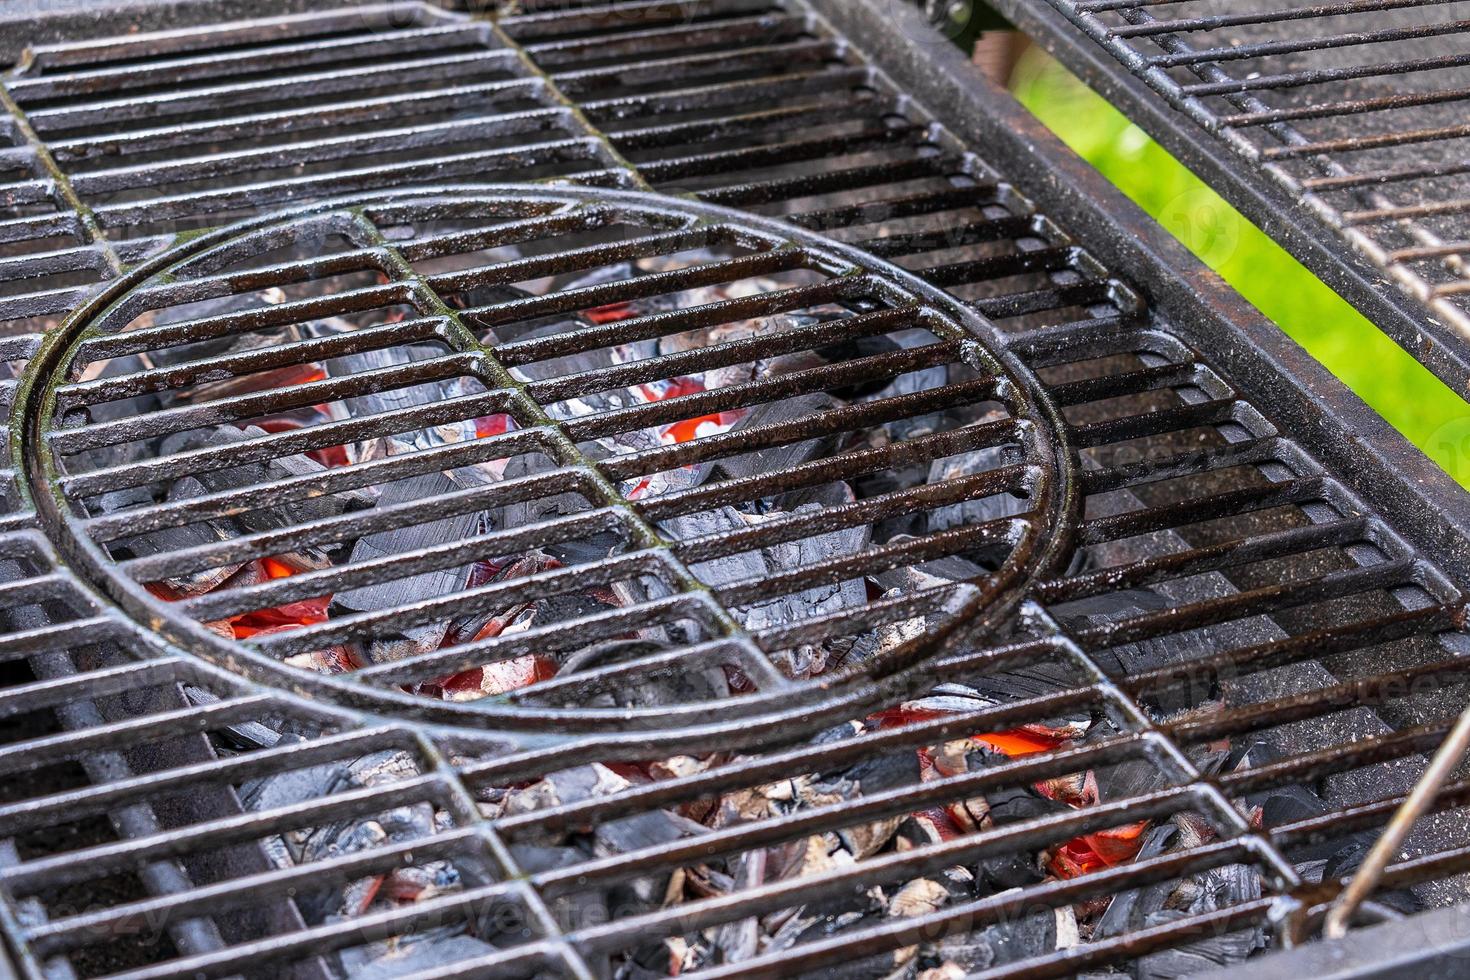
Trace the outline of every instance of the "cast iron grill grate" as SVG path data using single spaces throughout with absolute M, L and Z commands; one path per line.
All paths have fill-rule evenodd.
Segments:
M 1466 276 L 1470 204 L 1465 194 L 1467 131 L 1462 113 L 1470 86 L 1470 5 L 1442 0 L 1371 0 L 1322 3 L 1218 3 L 1211 0 L 1183 0 L 1160 5 L 1109 0 L 1050 0 L 1038 5 L 999 3 L 1025 29 L 1056 43 L 1063 59 L 1137 118 L 1171 149 L 1219 186 L 1238 205 L 1458 391 L 1467 379 L 1464 335 L 1470 327 L 1470 280 Z
M 18 410 L 36 421 L 27 462 L 38 494 L 54 472 L 57 514 L 81 510 L 58 534 L 80 568 L 93 542 L 105 591 L 146 604 L 150 623 L 183 615 L 253 652 L 267 668 L 305 662 L 297 686 L 325 671 L 393 690 L 427 688 L 436 697 L 482 663 L 542 661 L 653 626 L 692 620 L 685 644 L 651 652 L 602 650 L 571 678 L 504 693 L 538 704 L 616 697 L 615 711 L 550 713 L 535 723 L 671 726 L 679 715 L 711 722 L 725 705 L 639 702 L 632 682 L 649 672 L 740 671 L 743 683 L 811 709 L 811 690 L 785 690 L 804 670 L 766 655 L 823 642 L 836 630 L 881 629 L 926 612 L 930 636 L 853 656 L 857 678 L 878 679 L 945 641 L 953 621 L 1000 623 L 1033 576 L 1058 559 L 1053 536 L 1070 529 L 1067 468 L 1045 397 L 1018 361 L 1006 366 L 978 340 L 988 329 L 962 304 L 877 260 L 792 229 L 665 199 L 498 189 L 484 199 L 399 199 L 282 222 L 170 256 L 73 333 L 74 344 L 31 365 L 46 399 Z M 875 604 L 859 585 L 867 579 L 947 559 L 970 572 Z M 505 613 L 549 595 L 593 597 L 503 636 Z M 819 672 L 824 692 L 840 689 L 837 663 Z M 248 656 L 237 646 L 217 654 L 222 663 Z M 733 705 L 746 718 L 766 697 Z M 770 555 L 774 548 L 803 552 L 795 562 Z M 529 552 L 545 559 L 524 568 L 514 560 Z M 495 724 L 482 709 L 464 718 Z
M 946 50 L 878 32 L 864 3 L 819 7 L 874 47 L 911 97 L 809 7 L 792 2 L 657 2 L 524 10 L 491 23 L 407 5 L 49 47 L 13 77 L 16 133 L 114 283 L 64 333 L 8 339 L 6 493 L 1 772 L 0 926 L 26 975 L 787 975 L 838 969 L 856 976 L 1195 972 L 1310 933 L 1443 740 L 1464 700 L 1457 511 L 1400 457 L 1386 463 L 1354 440 L 1373 425 L 1363 407 L 1307 398 L 1303 370 L 1256 356 L 1238 324 L 1105 234 L 1068 235 L 1085 179 L 1048 151 L 1014 106 L 995 94 L 938 122 L 904 64 L 941 79 Z M 644 599 L 642 621 L 603 608 L 530 624 L 535 650 L 502 631 L 392 683 L 552 653 L 555 677 L 524 673 L 474 701 L 264 663 L 442 624 L 445 594 L 466 617 L 632 576 L 626 568 L 710 615 L 704 622 Z M 373 190 L 509 177 L 485 159 L 565 164 L 537 130 L 477 129 L 450 109 L 463 65 L 488 66 L 485 86 L 521 86 L 585 154 L 538 186 L 373 196 Z M 1452 777 L 1387 873 L 1366 917 L 1455 903 L 1463 893 L 1465 781 Z M 504 554 L 507 541 L 552 547 L 595 540 L 603 553 L 381 606 L 312 609 L 292 623 L 238 625 L 244 604 L 299 603 Z M 833 571 L 793 553 L 757 584 L 708 581 L 734 549 L 816 524 L 826 537 L 860 518 L 894 550 L 878 564 Z M 480 494 L 499 507 L 546 499 L 551 488 L 569 512 L 540 523 L 515 516 L 405 548 L 411 568 L 329 550 L 409 520 L 434 525 Z M 807 444 L 828 416 L 869 436 L 787 466 L 723 416 L 801 393 L 840 403 L 764 424 Z M 1001 517 L 1019 532 L 957 574 L 925 542 L 950 548 L 987 518 L 879 529 L 878 512 L 984 503 L 1017 488 Z M 289 502 L 507 461 L 489 482 L 432 486 L 301 520 Z M 862 583 L 816 616 L 745 622 L 755 599 Z M 765 519 L 687 539 L 661 531 L 682 501 Z M 923 479 L 896 489 L 860 485 L 847 466 L 917 450 Z M 846 484 L 853 499 L 759 510 L 749 498 L 807 479 Z M 954 624 L 954 594 L 1012 615 L 935 648 L 910 638 Z M 455 38 L 469 53 L 442 75 L 429 58 L 399 91 L 380 66 Z M 138 589 L 240 562 L 264 574 L 183 596 Z M 754 472 L 639 487 L 735 449 L 753 450 Z M 630 659 L 567 664 L 609 619 L 634 636 Z M 813 654 L 848 654 L 862 642 L 898 652 L 840 685 Z M 423 96 L 430 131 L 373 142 L 390 104 Z M 153 549 L 147 535 L 262 513 L 277 521 Z M 727 697 L 660 691 L 701 656 Z M 275 459 L 295 467 L 184 492 L 176 483 Z M 269 574 L 278 546 L 327 549 L 330 561 Z M 709 371 L 798 354 L 811 359 L 717 383 Z M 881 385 L 941 368 L 885 415 Z M 408 436 L 409 451 L 344 456 L 387 431 Z M 219 446 L 161 443 L 209 427 L 241 430 Z M 352 403 L 447 383 L 431 402 Z M 945 422 L 893 431 L 942 395 Z M 755 278 L 761 286 L 691 303 L 688 293 Z M 703 342 L 655 353 L 635 345 L 698 331 Z M 877 346 L 836 345 L 832 325 L 886 339 Z M 363 147 L 431 152 L 360 166 Z M 283 344 L 209 346 L 292 327 Z M 597 441 L 637 431 L 658 440 L 630 449 Z M 195 233 L 249 213 L 272 216 L 230 231 Z M 940 447 L 967 470 L 930 477 Z M 988 413 L 956 414 L 964 384 Z M 476 430 L 417 444 L 416 435 L 459 425 Z M 179 249 L 139 270 L 137 260 L 177 239 Z M 621 197 L 575 183 L 661 191 Z M 914 314 L 931 336 L 898 340 Z M 109 139 L 121 160 L 84 160 Z M 630 345 L 613 364 L 578 359 Z M 629 401 L 571 408 L 614 391 Z

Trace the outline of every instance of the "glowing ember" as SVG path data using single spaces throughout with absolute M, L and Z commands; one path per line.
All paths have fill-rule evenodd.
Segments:
M 1047 868 L 1058 878 L 1072 878 L 1133 860 L 1140 848 L 1149 822 L 1145 821 L 1074 837 L 1056 849 L 1047 860 Z M 1032 724 L 1009 729 L 972 735 L 971 739 L 1011 758 L 1062 748 L 1079 734 L 1075 729 Z M 1086 773 L 1049 779 L 1032 785 L 1039 794 L 1079 810 L 1096 804 L 1100 798 L 1094 773 L 1090 769 Z M 973 823 L 960 803 L 946 807 L 929 809 L 913 814 L 914 818 L 932 827 L 939 841 L 966 833 Z M 946 716 L 949 712 L 905 705 L 872 715 L 868 721 L 878 728 L 890 728 Z M 927 781 L 968 771 L 947 760 L 944 755 L 918 749 L 921 777 Z
M 1069 841 L 1059 847 L 1048 862 L 1048 869 L 1059 878 L 1072 878 L 1131 861 L 1142 847 L 1144 831 L 1149 827 L 1147 820 L 1132 824 L 1080 836 Z
M 298 430 L 307 427 L 307 422 L 301 418 L 293 415 L 278 415 L 239 423 L 239 427 L 254 426 L 268 433 L 275 433 Z M 308 451 L 303 454 L 328 468 L 346 466 L 351 462 L 346 446 L 337 445 Z M 334 421 L 330 409 L 325 405 L 310 406 L 310 411 L 319 416 L 318 423 Z M 312 381 L 326 376 L 324 372 Z
M 660 437 L 665 443 L 678 444 L 727 431 L 745 414 L 743 410 L 714 413 L 673 423 L 660 429 Z M 706 389 L 701 379 L 688 376 L 638 386 L 637 390 L 645 401 L 654 402 L 702 392 Z
M 595 324 L 602 324 L 621 321 L 632 318 L 637 315 L 630 302 L 623 301 L 605 305 L 587 310 L 584 314 L 586 318 Z
M 557 670 L 557 664 L 548 658 L 531 654 L 505 661 L 501 661 L 458 673 L 437 683 L 445 698 L 451 700 L 471 700 L 504 694 L 555 677 Z
M 299 601 L 272 608 L 252 611 L 229 619 L 228 623 L 235 638 L 240 640 L 267 633 L 281 632 L 326 621 L 331 595 Z M 238 574 L 255 571 L 255 577 L 265 581 L 293 576 L 301 570 L 282 558 L 267 557 L 256 561 L 253 569 L 247 569 Z
M 474 419 L 475 429 L 477 438 L 503 434 L 517 428 L 515 421 L 507 414 L 496 414 Z
M 450 700 L 471 700 L 504 694 L 554 677 L 559 669 L 556 660 L 538 655 L 526 655 L 467 670 L 417 686 L 415 690 L 421 694 L 430 694 Z M 544 555 L 516 558 L 506 557 L 476 562 L 471 568 L 467 588 L 474 589 L 498 581 L 506 581 L 563 567 L 559 561 Z M 466 631 L 446 633 L 442 647 L 490 639 L 525 628 L 524 618 L 531 609 L 533 602 L 520 602 L 497 612 L 470 634 Z
M 659 439 L 666 444 L 680 444 L 722 433 L 732 428 L 746 414 L 744 409 L 709 414 L 679 421 L 659 428 Z M 645 402 L 654 402 L 699 393 L 705 390 L 703 381 L 691 375 L 639 385 L 635 390 Z M 642 477 L 628 492 L 629 499 L 637 499 L 651 484 L 650 477 Z

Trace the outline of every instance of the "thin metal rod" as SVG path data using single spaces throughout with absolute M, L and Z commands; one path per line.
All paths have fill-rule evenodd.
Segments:
M 1323 933 L 1329 938 L 1340 938 L 1346 934 L 1351 920 L 1358 908 L 1375 890 L 1388 864 L 1397 855 L 1407 836 L 1419 819 L 1431 806 L 1438 791 L 1470 747 L 1470 706 L 1467 706 L 1408 797 L 1390 821 L 1347 887 L 1334 903 L 1325 920 Z

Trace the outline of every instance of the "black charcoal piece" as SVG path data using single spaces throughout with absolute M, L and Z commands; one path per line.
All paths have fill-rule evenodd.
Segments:
M 180 551 L 195 547 L 216 544 L 241 536 L 244 532 L 232 518 L 220 518 L 186 525 L 161 528 L 115 542 L 111 548 L 129 552 L 134 557 L 143 557 Z M 166 576 L 162 584 L 178 597 L 190 597 L 203 594 L 218 587 L 243 566 L 244 562 L 231 562 L 182 575 Z M 165 497 L 169 502 L 182 501 L 203 496 L 207 489 L 197 478 L 190 476 L 174 481 Z
M 332 605 L 343 613 L 364 612 L 395 608 L 462 591 L 469 580 L 469 565 L 383 582 L 335 595 Z M 351 563 L 359 563 L 418 549 L 431 549 L 468 538 L 476 532 L 481 516 L 472 512 L 361 537 L 352 550 Z M 447 619 L 376 635 L 367 646 L 367 658 L 376 664 L 434 651 L 443 642 L 451 621 Z M 380 508 L 413 501 L 424 501 L 453 491 L 454 486 L 445 474 L 433 472 L 382 486 L 378 504 Z
M 776 446 L 723 459 L 715 465 L 722 475 L 733 478 L 780 472 L 825 454 L 836 444 L 834 438 L 824 436 Z M 773 402 L 767 402 L 751 407 L 730 430 L 743 431 L 803 419 L 816 419 L 843 406 L 844 402 L 825 394 L 810 394 Z
M 1259 928 L 1248 927 L 1240 931 L 1221 934 L 1210 934 L 1188 939 L 1176 947 L 1152 953 L 1140 958 L 1135 968 L 1135 976 L 1140 980 L 1172 980 L 1242 962 L 1264 943 Z M 1145 916 L 1145 926 L 1149 928 L 1164 926 L 1187 917 L 1189 913 L 1173 909 L 1164 909 Z
M 920 780 L 920 771 L 917 753 L 909 749 L 904 749 L 866 758 L 845 769 L 823 773 L 820 778 L 821 783 L 856 785 L 862 795 L 871 795 L 909 785 L 917 784 Z
M 365 488 L 328 495 L 312 495 L 291 499 L 275 499 L 268 505 L 231 518 L 248 531 L 265 531 L 337 516 L 349 510 L 372 506 L 374 492 Z M 297 453 L 220 470 L 206 470 L 195 477 L 211 494 L 251 487 L 269 486 L 287 478 L 313 475 L 325 472 L 327 468 L 316 460 Z M 178 433 L 165 439 L 161 447 L 164 454 L 211 446 L 221 447 L 265 435 L 265 431 L 253 425 L 242 428 L 226 425 L 203 432 Z
M 1171 882 L 1121 892 L 1113 897 L 1094 928 L 1094 936 L 1099 939 L 1119 935 L 1142 928 L 1144 917 L 1150 911 L 1160 908 L 1164 900 L 1174 887 Z M 1174 846 L 1179 832 L 1172 822 L 1148 828 L 1135 860 L 1144 860 L 1160 856 Z
M 395 944 L 391 950 L 371 959 L 351 955 L 354 951 L 343 952 L 341 959 L 345 972 L 356 980 L 390 980 L 448 967 L 459 961 L 475 959 L 495 954 L 496 947 L 468 935 L 444 935 L 444 930 L 435 930 L 420 936 L 413 936 L 406 942 Z
M 704 826 L 670 811 L 657 809 L 600 824 L 593 830 L 593 850 L 596 857 L 605 858 L 626 855 L 708 832 Z M 670 872 L 657 872 L 621 884 L 615 888 L 609 901 L 612 908 L 621 910 L 622 914 L 631 914 L 633 909 L 649 910 L 661 904 L 668 888 Z

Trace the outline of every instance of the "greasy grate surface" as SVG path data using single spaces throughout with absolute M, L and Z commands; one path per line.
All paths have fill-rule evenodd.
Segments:
M 1470 197 L 1465 192 L 1470 131 L 1463 120 L 1470 89 L 1470 4 L 1445 0 L 1348 0 L 1330 3 L 1192 0 L 1156 4 L 1110 0 L 1047 0 L 1045 5 L 1003 4 L 1025 29 L 1070 34 L 1060 54 L 1098 85 L 1109 70 L 1131 74 L 1182 114 L 1150 128 L 1196 168 L 1213 154 L 1224 172 L 1276 186 L 1324 240 L 1358 252 L 1417 304 L 1418 328 L 1374 310 L 1369 315 L 1457 390 L 1464 390 L 1465 335 L 1470 329 L 1470 285 L 1465 260 L 1470 251 Z M 1335 285 L 1339 282 L 1303 249 L 1302 236 L 1284 230 L 1267 206 L 1235 197 L 1248 213 Z M 1194 138 L 1214 150 L 1191 149 L 1168 137 L 1169 127 L 1200 127 Z M 1383 289 L 1382 276 L 1368 276 L 1370 291 Z M 1094 43 L 1107 53 L 1079 51 Z
M 595 662 L 466 703 L 305 673 L 260 674 L 233 650 L 288 646 L 320 625 L 214 641 L 174 615 L 179 601 L 217 624 L 239 596 L 315 599 L 291 580 L 338 569 L 303 569 L 169 602 L 138 596 L 128 618 L 70 569 L 108 587 L 195 575 L 135 551 L 82 549 L 31 508 L 32 457 L 6 458 L 0 534 L 5 625 L 0 638 L 0 926 L 24 976 L 792 976 L 1175 976 L 1241 960 L 1313 929 L 1465 704 L 1460 573 L 1454 546 L 1427 547 L 1430 504 L 1367 455 L 1340 462 L 1362 418 L 1337 420 L 1227 326 L 1177 313 L 1171 281 L 1094 259 L 1110 237 L 1073 238 L 1012 185 L 1029 168 L 1063 163 L 952 130 L 987 112 L 1034 138 L 1003 96 L 939 123 L 803 4 L 748 0 L 525 4 L 493 23 L 409 5 L 51 46 L 10 77 L 19 159 L 31 159 L 77 249 L 101 254 L 109 281 L 183 233 L 302 202 L 294 219 L 203 239 L 169 278 L 129 280 L 94 301 L 94 336 L 5 339 L 7 440 L 57 460 L 69 521 L 109 546 L 210 506 L 207 495 L 136 499 L 111 516 L 99 498 L 137 488 L 138 460 L 86 454 L 384 393 L 361 374 L 467 387 L 431 404 L 397 406 L 413 428 L 483 422 L 466 438 L 351 461 L 338 419 L 275 419 L 265 455 L 321 457 L 278 478 L 205 489 L 232 512 L 322 481 L 334 489 L 450 459 L 507 464 L 485 496 L 566 479 L 568 541 L 596 540 L 591 576 L 662 550 L 676 559 L 636 573 L 719 570 L 731 547 L 781 534 L 785 516 L 691 539 L 612 540 L 617 520 L 666 521 L 682 499 L 767 516 L 709 484 L 649 486 L 740 434 L 721 391 L 767 397 L 788 373 L 631 392 L 719 356 L 856 322 L 894 341 L 907 296 L 941 312 L 923 344 L 801 346 L 834 415 L 873 404 L 892 365 L 944 367 L 895 418 L 858 427 L 872 435 L 951 382 L 948 322 L 966 323 L 979 365 L 1015 365 L 997 415 L 891 433 L 868 460 L 945 446 L 963 466 L 900 488 L 863 485 L 857 475 L 769 466 L 754 479 L 829 479 L 864 500 L 940 503 L 945 483 L 973 497 L 1024 474 L 1076 482 L 1073 522 L 1033 528 L 1069 549 L 1038 565 L 1015 615 L 907 670 L 788 704 L 763 700 L 796 668 L 818 690 L 852 650 L 899 649 L 936 618 L 907 588 L 965 591 L 939 557 L 915 583 L 866 567 L 851 604 L 724 635 L 717 615 L 673 650 L 631 646 L 647 669 Z M 767 280 L 700 325 L 756 324 L 759 332 L 657 354 L 660 377 L 576 360 L 593 349 L 566 339 L 691 324 L 690 307 L 643 309 L 681 270 L 638 267 L 642 286 L 566 282 L 519 253 L 478 254 L 513 228 L 581 227 L 578 215 L 447 208 L 424 225 L 420 202 L 318 208 L 321 197 L 506 176 L 483 158 L 550 168 L 535 176 L 685 195 L 624 204 L 643 219 L 585 244 L 603 266 L 709 203 L 788 220 L 914 272 L 877 296 L 830 294 L 831 266 L 782 281 L 758 216 L 734 246 L 682 239 L 704 264 Z M 1470 784 L 1457 772 L 1390 867 L 1369 919 L 1459 901 Z M 529 96 L 509 112 L 552 110 L 570 142 L 454 109 L 459 84 Z M 705 701 L 659 687 L 699 646 L 715 665 L 738 653 L 753 673 L 717 671 L 736 696 Z M 651 713 L 617 728 L 507 722 L 601 706 L 585 692 L 623 690 Z M 1067 467 L 1028 448 L 1001 460 L 968 443 L 1027 420 L 1071 449 Z M 380 497 L 316 519 L 380 532 L 395 519 Z M 208 339 L 327 324 L 277 346 L 210 350 Z M 813 558 L 772 547 L 781 568 L 750 597 L 806 581 Z M 187 545 L 271 558 L 269 528 Z M 321 378 L 292 367 L 411 348 L 412 365 L 370 360 Z M 437 519 L 473 493 L 441 486 L 407 505 Z M 44 376 L 70 398 L 42 444 L 39 413 Z M 117 362 L 122 391 L 88 374 L 59 371 L 74 356 Z M 803 290 L 802 321 L 755 314 L 779 290 Z M 579 416 L 570 403 L 604 394 L 609 377 L 635 402 Z M 477 583 L 468 605 L 526 595 L 514 577 Z M 575 561 L 530 572 L 527 582 L 585 582 Z M 620 453 L 595 447 L 636 427 L 661 441 Z M 462 272 L 489 264 L 500 288 L 475 296 Z M 427 132 L 404 134 L 398 103 L 425 107 Z M 885 539 L 955 542 L 926 521 Z M 27 213 L 1 225 L 15 242 L 41 239 Z M 127 406 L 126 400 L 184 390 L 187 404 Z M 228 387 L 244 370 L 277 382 L 257 392 Z M 812 501 L 839 524 L 858 512 L 834 499 Z M 557 303 L 606 322 L 557 324 Z M 531 653 L 504 631 L 487 639 L 505 654 Z M 519 192 L 527 202 L 576 199 L 551 189 Z M 853 0 L 820 8 L 833 19 L 867 7 Z M 511 335 L 531 315 L 547 334 Z M 196 652 L 161 645 L 148 623 Z M 920 61 L 938 74 L 942 41 Z M 407 155 L 358 166 L 364 152 Z M 692 421 L 691 441 L 662 431 Z
M 477 198 L 393 200 L 270 223 L 222 242 L 197 241 L 130 278 L 106 309 L 59 334 L 32 366 L 37 402 L 17 409 L 37 422 L 27 452 L 38 495 L 55 472 L 58 510 L 84 513 L 55 532 L 64 551 L 99 543 L 104 589 L 147 606 L 143 621 L 173 620 L 176 643 L 189 644 L 180 614 L 203 624 L 192 644 L 237 641 L 211 658 L 226 665 L 253 656 L 258 673 L 298 666 L 290 685 L 308 689 L 323 671 L 378 687 L 478 700 L 516 669 L 559 675 L 509 695 L 559 712 L 531 713 L 536 723 L 675 726 L 678 716 L 709 723 L 731 706 L 697 703 L 751 693 L 732 707 L 746 718 L 762 701 L 799 699 L 813 712 L 813 676 L 830 696 L 844 675 L 878 679 L 942 645 L 958 619 L 968 631 L 998 624 L 1075 523 L 1056 417 L 1018 361 L 1003 366 L 982 342 L 991 329 L 961 303 L 877 260 L 802 232 L 667 198 L 502 190 Z M 831 645 L 834 630 L 891 631 L 919 611 L 928 617 L 925 638 L 872 650 Z M 731 676 L 688 685 L 694 704 L 662 687 L 639 694 L 650 672 L 696 677 L 720 670 Z M 875 602 L 865 583 L 908 578 Z M 805 665 L 789 649 L 827 646 Z M 944 560 L 962 573 L 920 571 Z M 496 724 L 484 710 L 462 720 Z

